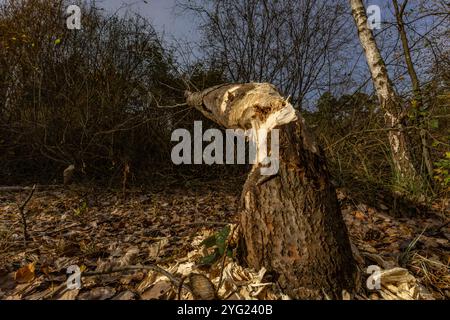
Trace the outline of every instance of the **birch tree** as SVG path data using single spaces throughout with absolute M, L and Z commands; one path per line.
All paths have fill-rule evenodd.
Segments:
M 369 26 L 365 8 L 362 0 L 350 0 L 353 17 L 358 31 L 359 39 L 364 51 L 367 62 L 381 107 L 384 113 L 385 124 L 388 131 L 388 135 L 393 165 L 398 178 L 403 182 L 409 182 L 416 181 L 418 178 L 411 152 L 409 146 L 409 140 L 405 129 L 404 120 L 404 116 L 399 98 L 395 91 L 388 74 L 386 66 L 376 42 L 372 31 Z

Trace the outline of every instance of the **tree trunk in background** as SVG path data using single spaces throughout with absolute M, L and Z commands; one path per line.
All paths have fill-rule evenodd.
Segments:
M 429 178 L 433 178 L 433 167 L 429 149 L 429 145 L 426 133 L 424 119 L 421 113 L 421 110 L 424 105 L 420 82 L 414 67 L 409 46 L 409 42 L 406 33 L 403 17 L 404 11 L 409 0 L 404 0 L 403 4 L 400 7 L 397 0 L 393 0 L 394 7 L 397 24 L 397 28 L 401 37 L 401 41 L 408 73 L 412 82 L 413 96 L 412 106 L 414 109 L 414 123 L 418 128 L 422 152 L 421 156 L 425 165 L 426 172 Z
M 257 164 L 248 177 L 242 194 L 240 216 L 241 260 L 249 266 L 257 270 L 265 267 L 278 283 L 286 294 L 296 299 L 342 298 L 342 291 L 353 292 L 356 286 L 356 268 L 346 227 L 337 200 L 335 189 L 331 183 L 325 159 L 322 152 L 307 129 L 303 119 L 275 90 L 272 86 L 265 84 L 243 84 L 218 86 L 196 93 L 187 93 L 187 104 L 199 110 L 209 118 L 226 126 L 238 126 L 243 127 L 257 118 L 262 119 L 259 127 L 279 128 L 280 139 L 278 174 L 269 177 L 258 175 L 262 164 Z M 265 119 L 273 119 L 274 114 L 283 115 L 276 117 L 275 123 L 267 124 Z M 266 117 L 259 118 L 258 114 Z
M 410 151 L 408 138 L 404 128 L 402 110 L 399 99 L 390 81 L 384 61 L 381 55 L 372 32 L 368 25 L 366 12 L 362 0 L 350 0 L 352 10 L 352 14 L 356 24 L 360 41 L 365 53 L 366 58 L 368 65 L 381 107 L 384 113 L 385 123 L 389 131 L 388 135 L 392 158 L 396 173 L 403 182 L 414 182 L 418 177 L 413 162 L 412 155 Z

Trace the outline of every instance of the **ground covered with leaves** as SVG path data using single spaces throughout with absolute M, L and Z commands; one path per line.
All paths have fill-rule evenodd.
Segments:
M 207 183 L 192 182 L 183 186 L 155 187 L 151 189 L 109 190 L 96 187 L 76 186 L 43 190 L 37 190 L 25 208 L 29 240 L 24 244 L 23 222 L 18 207 L 27 197 L 29 191 L 0 193 L 0 299 L 179 299 L 208 298 L 231 299 L 289 299 L 276 284 L 271 282 L 265 271 L 244 268 L 237 263 L 233 249 L 236 245 L 237 205 L 242 181 L 221 180 Z M 390 204 L 380 202 L 377 208 L 356 201 L 343 189 L 338 189 L 338 195 L 343 215 L 348 227 L 355 257 L 360 271 L 360 290 L 356 295 L 343 294 L 343 299 L 450 299 L 450 230 L 447 200 L 437 203 L 419 217 L 409 218 L 396 217 L 395 210 Z M 82 285 L 81 289 L 67 289 L 67 268 L 74 264 L 80 268 Z M 366 287 L 369 265 L 377 265 L 381 271 L 381 288 L 371 290 Z

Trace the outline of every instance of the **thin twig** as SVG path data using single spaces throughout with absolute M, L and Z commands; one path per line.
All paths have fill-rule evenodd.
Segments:
M 172 230 L 183 227 L 196 226 L 225 226 L 231 223 L 231 222 L 210 221 L 209 221 L 200 221 L 196 222 L 192 222 L 176 224 L 171 225 L 170 228 Z M 145 234 L 151 234 L 160 230 L 160 227 L 154 227 L 156 228 L 152 228 L 145 231 Z
M 184 282 L 186 280 L 187 276 L 183 276 L 181 279 L 181 280 L 178 286 L 178 292 L 177 297 L 178 295 L 178 300 L 181 300 L 181 293 Z
M 47 236 L 51 235 L 52 234 L 58 233 L 65 230 L 75 227 L 77 227 L 81 225 L 81 223 L 73 223 L 71 224 L 54 230 L 55 226 L 50 226 L 41 231 L 37 231 L 35 232 L 41 234 L 43 233 Z M 47 231 L 51 229 L 54 229 L 50 231 Z
M 156 104 L 157 108 L 161 108 L 161 109 L 165 108 L 169 109 L 171 108 L 175 108 L 183 106 L 186 106 L 187 104 L 186 102 L 172 105 L 168 105 L 164 106 L 159 105 L 159 104 L 155 96 L 150 92 L 149 93 L 149 94 L 153 99 Z
M 27 230 L 27 225 L 25 213 L 24 211 L 26 206 L 31 199 L 36 189 L 36 183 L 32 188 L 30 193 L 26 199 L 22 204 L 23 205 L 18 206 L 19 211 L 21 216 L 23 228 L 24 240 L 24 247 L 26 247 L 27 246 L 27 242 L 29 238 Z
M 0 186 L 0 192 L 16 192 L 25 191 L 33 189 L 33 187 L 25 186 L 26 187 L 20 186 Z M 39 190 L 50 189 L 62 188 L 62 185 L 35 185 L 35 188 Z
M 166 108 L 170 109 L 171 108 L 175 108 L 183 106 L 185 106 L 188 104 L 186 103 L 181 103 L 172 105 L 165 106 L 161 106 L 157 104 L 157 108 L 162 108 L 160 109 Z

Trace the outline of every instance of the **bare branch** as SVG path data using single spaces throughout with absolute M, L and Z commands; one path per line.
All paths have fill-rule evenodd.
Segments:
M 27 230 L 27 224 L 26 219 L 25 208 L 28 203 L 31 199 L 36 189 L 36 184 L 32 187 L 31 191 L 25 201 L 19 206 L 18 205 L 19 212 L 21 216 L 23 228 L 24 242 L 24 247 L 28 246 L 27 245 L 27 241 L 29 240 L 29 238 Z

